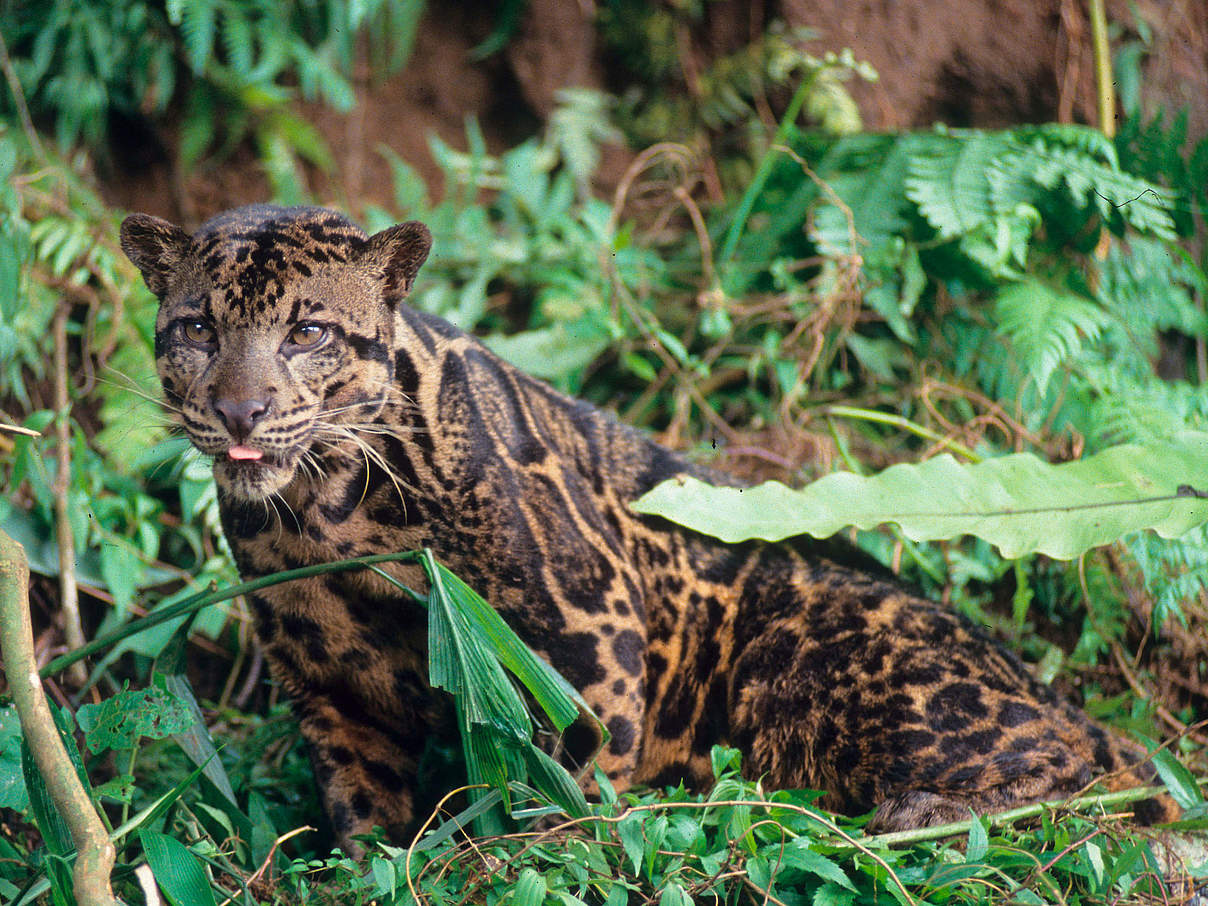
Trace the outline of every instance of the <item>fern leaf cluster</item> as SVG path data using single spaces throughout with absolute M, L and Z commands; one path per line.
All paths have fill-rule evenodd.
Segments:
M 1070 361 L 1114 323 L 1127 330 L 1153 332 L 1155 327 L 1198 328 L 1204 319 L 1182 294 L 1182 301 L 1170 302 L 1171 290 L 1164 290 L 1161 319 L 1132 304 L 1137 293 L 1155 291 L 1154 280 L 1174 277 L 1176 287 L 1194 283 L 1193 269 L 1160 260 L 1176 235 L 1172 211 L 1176 200 L 1170 190 L 1119 170 L 1115 148 L 1099 133 L 1085 127 L 1062 125 L 993 132 L 965 130 L 903 135 L 877 147 L 862 136 L 840 141 L 826 160 L 828 183 L 845 207 L 823 201 L 814 213 L 811 234 L 821 250 L 851 248 L 854 233 L 863 258 L 866 298 L 903 340 L 910 336 L 888 313 L 885 290 L 900 292 L 905 285 L 902 248 L 950 248 L 994 301 L 991 311 L 997 332 L 1010 344 L 1019 366 L 1043 394 L 1054 371 Z M 1141 251 L 1133 266 L 1125 255 L 1110 258 L 1103 281 L 1121 300 L 1115 303 L 1082 278 L 1058 284 L 1029 277 L 1035 255 L 1067 256 L 1103 229 L 1129 234 Z M 901 298 L 912 309 L 918 298 Z
M 1044 394 L 1053 371 L 1080 350 L 1084 342 L 1091 342 L 1098 337 L 1107 319 L 1103 310 L 1095 301 L 1078 294 L 1060 289 L 1031 278 L 1005 286 L 995 300 L 994 315 L 999 331 L 1009 338 L 1021 362 L 1025 363 L 1040 392 Z

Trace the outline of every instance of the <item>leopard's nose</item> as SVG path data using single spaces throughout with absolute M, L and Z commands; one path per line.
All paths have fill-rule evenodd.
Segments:
M 249 436 L 256 424 L 269 410 L 269 401 L 260 399 L 240 400 L 221 399 L 213 402 L 213 407 L 229 432 L 238 440 L 245 440 Z

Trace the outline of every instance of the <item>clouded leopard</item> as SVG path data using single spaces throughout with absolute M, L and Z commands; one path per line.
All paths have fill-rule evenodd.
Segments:
M 772 786 L 825 789 L 823 804 L 852 814 L 876 808 L 872 828 L 885 830 L 939 822 L 1076 792 L 1101 771 L 1120 771 L 1139 754 L 1032 678 L 1019 661 L 954 612 L 913 595 L 836 544 L 727 544 L 631 511 L 628 504 L 658 482 L 677 475 L 716 477 L 589 404 L 568 398 L 500 360 L 474 338 L 404 302 L 431 245 L 428 229 L 414 221 L 369 235 L 334 210 L 256 205 L 223 212 L 192 233 L 150 215 L 131 215 L 122 225 L 122 246 L 161 301 L 154 345 L 166 402 L 198 450 L 213 459 L 224 531 L 247 578 L 301 565 L 427 546 L 501 612 L 518 634 L 576 686 L 612 735 L 597 760 L 615 784 L 708 781 L 710 747 L 723 742 L 742 748 L 747 771 Z M 423 805 L 415 774 L 428 737 L 449 731 L 448 704 L 426 684 L 426 614 L 378 574 L 355 570 L 274 586 L 250 597 L 256 630 L 276 677 L 292 698 L 331 820 L 344 843 L 375 825 L 398 829 Z M 394 574 L 413 589 L 425 586 L 417 566 L 395 566 Z M 1116 787 L 1142 781 L 1143 767 L 1116 774 Z

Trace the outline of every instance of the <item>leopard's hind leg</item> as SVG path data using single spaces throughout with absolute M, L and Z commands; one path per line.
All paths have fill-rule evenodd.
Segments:
M 831 580 L 822 597 L 813 585 L 800 588 L 801 609 L 771 618 L 737 658 L 730 682 L 731 718 L 736 740 L 747 753 L 750 773 L 765 776 L 769 787 L 811 787 L 828 793 L 821 805 L 852 814 L 878 809 L 871 828 L 883 831 L 954 821 L 1038 801 L 1073 796 L 1102 772 L 1126 768 L 1112 785 L 1135 786 L 1141 776 L 1125 766 L 1134 758 L 1124 745 L 1036 681 L 1018 660 L 948 609 L 904 593 L 888 583 L 865 582 L 854 587 L 858 593 L 842 596 L 843 586 Z

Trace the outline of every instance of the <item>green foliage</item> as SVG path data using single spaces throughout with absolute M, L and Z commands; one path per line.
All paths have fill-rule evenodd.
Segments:
M 165 834 L 142 830 L 139 834 L 139 841 L 159 887 L 172 906 L 214 906 L 216 900 L 200 859 L 179 841 Z
M 22 736 L 18 713 L 14 705 L 8 704 L 0 709 L 0 807 L 22 812 L 29 808 L 29 801 L 21 770 L 21 748 Z
M 803 48 L 818 36 L 809 28 L 788 29 L 779 20 L 771 23 L 761 38 L 729 54 L 717 56 L 704 66 L 685 65 L 682 56 L 689 46 L 693 27 L 704 18 L 704 3 L 649 4 L 638 0 L 611 0 L 600 7 L 601 36 L 631 77 L 631 88 L 621 97 L 618 119 L 633 145 L 640 147 L 673 140 L 694 147 L 712 133 L 727 131 L 725 142 L 743 142 L 747 155 L 730 153 L 720 160 L 727 184 L 741 185 L 751 180 L 752 171 L 746 158 L 755 159 L 766 149 L 767 136 L 757 109 L 769 96 L 805 84 L 809 88 L 803 109 L 810 120 L 832 135 L 856 132 L 861 124 L 859 111 L 843 84 L 854 76 L 874 82 L 877 74 L 865 63 L 857 62 L 849 50 L 813 55 Z
M 555 734 L 561 734 L 580 713 L 575 701 L 581 701 L 572 687 L 526 647 L 492 608 L 462 581 L 435 562 L 429 550 L 422 559 L 430 586 L 426 604 L 429 616 L 429 678 L 433 687 L 444 689 L 454 697 L 469 779 L 472 784 L 486 783 L 500 793 L 506 807 L 511 808 L 509 781 L 524 781 L 528 773 L 547 782 L 538 784 L 544 793 L 574 817 L 586 813 L 587 806 L 579 787 L 558 765 L 532 744 L 533 726 L 526 707 L 507 678 L 504 667 L 520 680 L 553 724 Z
M 21 92 L 35 119 L 53 121 L 60 148 L 65 153 L 78 141 L 105 156 L 110 140 L 137 122 L 160 117 L 183 96 L 185 113 L 180 127 L 179 164 L 189 171 L 208 157 L 219 162 L 245 140 L 254 144 L 276 197 L 285 202 L 302 202 L 306 195 L 301 161 L 330 172 L 334 167 L 331 151 L 316 129 L 295 111 L 297 97 L 320 101 L 344 113 L 356 103 L 351 81 L 358 47 L 364 42 L 375 79 L 397 72 L 410 56 L 424 0 L 370 0 L 363 2 L 276 3 L 269 0 L 170 0 L 165 4 L 120 0 L 54 0 L 45 4 L 7 0 L 0 9 L 0 26 Z M 19 100 L 5 95 L 0 112 L 15 113 Z
M 1025 279 L 1003 287 L 995 301 L 994 316 L 1000 333 L 1010 341 L 1021 367 L 1034 379 L 1038 393 L 1044 395 L 1052 372 L 1082 349 L 1084 342 L 1093 342 L 1099 335 L 1108 316 L 1097 302 L 1077 293 L 1059 290 L 1033 279 Z
M 143 737 L 162 739 L 182 732 L 194 723 L 193 716 L 176 697 L 164 690 L 153 686 L 140 690 L 125 689 L 102 703 L 82 706 L 76 716 L 88 747 L 94 753 L 109 749 L 130 749 Z
M 863 835 L 862 820 L 837 822 L 813 806 L 814 793 L 782 791 L 769 795 L 739 775 L 740 757 L 735 750 L 714 748 L 715 787 L 704 795 L 690 797 L 681 789 L 616 796 L 603 785 L 603 802 L 592 810 L 595 817 L 513 836 L 480 837 L 460 843 L 439 828 L 404 849 L 383 846 L 364 869 L 340 859 L 294 861 L 284 873 L 283 886 L 302 902 L 313 902 L 338 885 L 342 902 L 445 902 L 461 897 L 473 902 L 648 903 L 745 902 L 745 898 L 791 903 L 847 904 L 875 902 L 980 903 L 987 889 L 1009 891 L 1013 903 L 1100 903 L 1105 898 L 1159 895 L 1157 859 L 1149 843 L 1120 834 L 1120 828 L 1067 811 L 1057 821 L 1047 812 L 1027 831 L 975 819 L 947 829 L 945 836 L 959 835 L 955 844 L 924 832 L 895 841 Z M 324 870 L 332 886 L 322 887 Z
M 415 171 L 386 149 L 382 149 L 394 172 L 398 214 L 374 208 L 367 212 L 368 229 L 381 229 L 403 216 L 424 220 L 433 232 L 436 250 L 410 300 L 414 305 L 440 315 L 462 328 L 479 330 L 489 347 L 524 369 L 573 391 L 578 390 L 584 370 L 625 330 L 610 302 L 614 279 L 632 289 L 664 281 L 664 263 L 648 250 L 626 244 L 610 223 L 609 206 L 584 192 L 584 176 L 598 161 L 597 142 L 612 134 L 601 114 L 607 102 L 597 94 L 579 91 L 563 95 L 563 104 L 542 141 L 530 140 L 498 156 L 488 154 L 475 121 L 467 123 L 468 152 L 459 152 L 432 136 L 429 145 L 446 178 L 442 202 L 431 206 L 426 189 Z M 482 190 L 494 195 L 489 205 L 479 201 Z M 581 130 L 574 124 L 595 121 L 591 130 Z M 601 261 L 611 261 L 612 274 L 602 269 Z M 519 320 L 508 316 L 510 311 L 523 312 Z
M 50 0 L 40 3 L 6 0 L 0 7 L 0 30 L 13 62 L 13 70 L 34 116 L 51 120 L 60 149 L 66 151 L 78 140 L 95 147 L 105 144 L 116 115 L 132 120 L 145 113 L 162 113 L 171 101 L 177 86 L 177 66 L 162 9 L 148 3 L 86 0 Z M 8 116 L 14 112 L 15 100 L 5 91 L 0 108 Z
M 1053 466 L 1030 454 L 1015 454 L 963 466 L 947 453 L 917 465 L 898 464 L 870 478 L 847 472 L 833 473 L 797 491 L 775 481 L 747 489 L 713 487 L 692 478 L 666 480 L 631 505 L 638 512 L 660 516 L 730 542 L 759 538 L 776 541 L 800 533 L 825 538 L 850 525 L 865 529 L 895 522 L 912 541 L 946 540 L 966 533 L 992 542 L 1007 559 L 1039 552 L 1055 558 L 1074 559 L 1093 547 L 1109 544 L 1132 532 L 1148 527 L 1171 539 L 1208 524 L 1208 433 L 1191 432 L 1170 439 L 1160 447 L 1122 446 L 1109 448 L 1085 460 Z M 716 513 L 725 512 L 728 518 L 719 524 Z
M 276 834 L 259 794 L 245 791 L 247 806 L 240 805 L 222 768 L 213 786 L 195 787 L 195 781 L 217 754 L 212 742 L 200 749 L 189 744 L 187 732 L 194 729 L 198 713 L 189 684 L 181 673 L 156 673 L 147 689 L 122 691 L 98 704 L 82 706 L 76 715 L 91 754 L 113 750 L 126 756 L 126 772 L 93 789 L 84 762 L 65 728 L 65 737 L 84 781 L 98 805 L 105 800 L 122 802 L 122 823 L 115 836 L 120 843 L 134 832 L 162 890 L 173 904 L 208 902 L 211 885 L 199 861 L 238 878 L 266 862 Z M 486 827 L 500 826 L 499 818 L 487 822 L 485 808 L 502 799 L 509 812 L 532 815 L 558 811 L 582 818 L 589 810 L 580 788 L 562 767 L 532 743 L 533 725 L 525 703 L 504 673 L 505 667 L 531 695 L 557 734 L 567 728 L 585 706 L 567 683 L 525 647 L 493 609 L 425 552 L 390 555 L 302 570 L 309 575 L 346 567 L 379 569 L 375 564 L 393 559 L 421 563 L 430 583 L 426 598 L 417 597 L 430 611 L 430 682 L 451 692 L 460 721 L 467 766 L 472 782 L 490 782 L 496 792 L 466 815 Z M 70 843 L 27 755 L 22 757 L 20 728 L 9 723 L 10 709 L 0 712 L 0 761 L 19 764 L 32 800 L 13 782 L 0 787 L 4 806 L 28 813 L 63 866 L 70 860 Z M 155 796 L 146 777 L 137 792 L 131 788 L 139 770 L 140 745 L 171 738 L 197 766 L 164 794 Z M 216 593 L 200 593 L 176 609 L 179 616 L 197 612 L 217 600 L 298 576 L 296 570 Z M 190 848 L 154 829 L 166 816 L 201 839 Z M 70 897 L 69 875 L 52 866 L 45 881 L 62 897 Z M 133 635 L 162 618 L 149 615 L 122 629 L 123 636 Z M 168 646 L 156 666 L 175 670 L 178 653 Z M 132 817 L 127 816 L 136 796 L 147 803 Z M 521 801 L 537 803 L 537 810 L 521 811 Z M 523 785 L 530 777 L 537 789 Z

